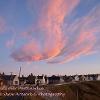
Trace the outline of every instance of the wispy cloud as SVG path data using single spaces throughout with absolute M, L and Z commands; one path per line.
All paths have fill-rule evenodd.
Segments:
M 40 14 L 40 18 L 38 19 L 37 29 L 32 31 L 31 32 L 31 35 L 27 34 L 28 33 L 30 32 L 25 32 L 21 35 L 23 35 L 26 37 L 32 37 L 32 39 L 27 43 L 18 49 L 14 51 L 11 55 L 16 61 L 34 61 L 45 60 L 49 63 L 62 63 L 70 61 L 75 59 L 83 55 L 87 55 L 90 54 L 96 50 L 94 48 L 98 46 L 98 42 L 100 41 L 100 38 L 97 37 L 99 32 L 100 32 L 100 19 L 99 21 L 100 16 L 99 9 L 100 9 L 100 5 L 97 5 L 97 7 L 93 8 L 88 14 L 82 17 L 78 18 L 76 18 L 73 22 L 69 23 L 66 20 L 65 22 L 65 17 L 67 20 L 67 17 L 73 15 L 72 12 L 78 6 L 80 2 L 79 0 L 49 0 L 47 4 L 46 2 L 45 9 L 43 8 Z M 39 40 L 35 39 L 35 42 L 32 36 L 32 32 L 33 33 L 37 31 L 35 30 L 39 30 L 40 34 L 42 34 L 44 37 L 44 41 L 43 42 L 39 42 Z M 64 29 L 63 27 L 66 22 L 66 26 L 67 25 Z
M 4 18 L 0 16 L 0 34 L 6 31 L 6 22 Z
M 12 40 L 7 40 L 5 45 L 6 45 L 7 48 L 12 48 L 14 45 L 14 41 L 15 43 L 14 39 L 10 39 Z
M 61 63 L 70 61 L 83 55 L 88 55 L 86 54 L 92 53 L 94 52 L 97 45 L 94 45 L 99 42 L 100 42 L 100 38 L 97 37 L 97 33 L 98 35 L 100 31 L 99 26 L 100 28 L 99 24 L 100 25 L 99 17 L 100 17 L 99 11 L 99 7 L 97 7 L 93 9 L 88 15 L 84 16 L 76 21 L 76 19 L 66 30 L 68 36 L 69 32 L 71 34 L 69 38 L 69 42 L 67 46 L 63 49 L 59 55 L 60 56 L 64 55 L 63 56 L 63 58 L 59 59 L 57 56 L 57 59 L 50 61 L 48 62 L 55 63 Z M 71 39 L 71 37 L 73 41 L 72 43 L 70 39 Z

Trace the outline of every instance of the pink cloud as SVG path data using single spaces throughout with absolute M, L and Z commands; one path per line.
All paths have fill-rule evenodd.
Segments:
M 61 27 L 64 21 L 64 18 L 76 7 L 79 2 L 79 0 L 69 0 L 71 1 L 67 0 L 66 1 L 64 0 L 50 0 L 47 6 L 47 10 L 46 8 L 43 13 L 43 17 L 40 18 L 39 22 L 40 28 L 41 28 L 47 32 L 45 32 L 47 39 L 45 43 L 45 51 L 50 59 L 51 58 L 52 58 L 58 55 L 61 51 L 61 50 L 65 45 L 65 41 L 66 41 L 68 40 L 63 40 L 64 35 Z M 50 47 L 47 45 L 51 43 L 52 40 L 53 42 L 52 48 L 50 51 Z
M 0 33 L 3 33 L 6 29 L 6 23 L 3 17 L 0 16 Z
M 88 54 L 92 54 L 97 51 L 99 51 L 94 49 L 98 46 L 96 45 L 99 41 L 99 39 L 96 35 L 100 32 L 100 27 L 97 25 L 100 25 L 99 16 L 100 18 L 99 10 L 98 6 L 97 8 L 93 9 L 89 14 L 79 19 L 74 21 L 71 25 L 70 24 L 67 31 L 66 29 L 66 32 L 72 34 L 72 38 L 70 34 L 70 37 L 68 37 L 73 39 L 74 43 L 73 41 L 73 44 L 69 41 L 68 47 L 67 45 L 64 49 L 64 51 L 63 49 L 59 55 L 60 56 L 64 55 L 63 56 L 63 58 L 59 59 L 61 58 L 57 57 L 54 59 L 50 61 L 47 62 L 52 63 L 62 63 L 71 61 L 81 56 L 88 55 Z M 75 37 L 73 35 L 76 34 Z
M 80 56 L 84 56 L 90 54 L 92 54 L 94 51 L 95 46 L 99 40 L 97 36 L 96 36 L 100 31 L 100 22 L 99 20 L 100 16 L 99 9 L 98 5 L 97 7 L 93 9 L 86 15 L 80 18 L 75 19 L 72 23 L 70 23 L 66 22 L 67 26 L 65 30 L 63 30 L 64 21 L 71 13 L 72 15 L 72 11 L 76 8 L 80 1 L 78 0 L 49 0 L 47 4 L 46 2 L 45 8 L 42 9 L 40 14 L 40 18 L 38 20 L 37 28 L 36 30 L 39 30 L 40 34 L 44 35 L 44 42 L 40 43 L 38 39 L 32 40 L 33 39 L 32 32 L 35 32 L 35 30 L 25 32 L 21 34 L 21 35 L 25 37 L 29 37 L 29 42 L 24 45 L 17 50 L 16 50 L 10 55 L 17 61 L 36 61 L 45 60 L 49 63 L 61 63 L 68 62 L 80 57 Z
M 6 47 L 8 48 L 12 48 L 13 47 L 15 42 L 14 39 L 10 39 L 12 40 L 8 40 L 6 43 Z

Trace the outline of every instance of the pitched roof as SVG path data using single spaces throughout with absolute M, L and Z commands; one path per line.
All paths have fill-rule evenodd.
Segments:
M 23 81 L 27 80 L 27 77 L 19 77 L 20 82 L 21 81 Z
M 58 76 L 53 75 L 53 76 L 47 78 L 50 80 L 60 80 L 60 77 Z
M 39 76 L 38 74 L 37 79 L 43 79 L 43 76 Z
M 8 81 L 13 80 L 14 79 L 16 75 L 3 75 L 1 76 L 3 80 Z

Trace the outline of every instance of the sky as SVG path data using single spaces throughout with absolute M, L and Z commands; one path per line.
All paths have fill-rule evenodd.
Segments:
M 51 75 L 55 74 L 56 75 L 65 75 L 81 74 L 100 73 L 100 0 L 0 0 L 0 73 L 4 72 L 8 74 L 12 71 L 15 75 L 19 73 L 20 66 L 21 68 L 21 74 L 27 75 L 28 74 L 32 73 L 35 75 L 44 74 Z

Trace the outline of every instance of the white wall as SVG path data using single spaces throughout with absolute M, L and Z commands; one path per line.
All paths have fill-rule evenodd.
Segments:
M 13 81 L 13 85 L 20 85 L 19 84 L 19 79 L 17 75 L 16 75 Z M 16 84 L 16 80 L 18 83 Z
M 100 80 L 100 75 L 98 75 L 97 80 Z

